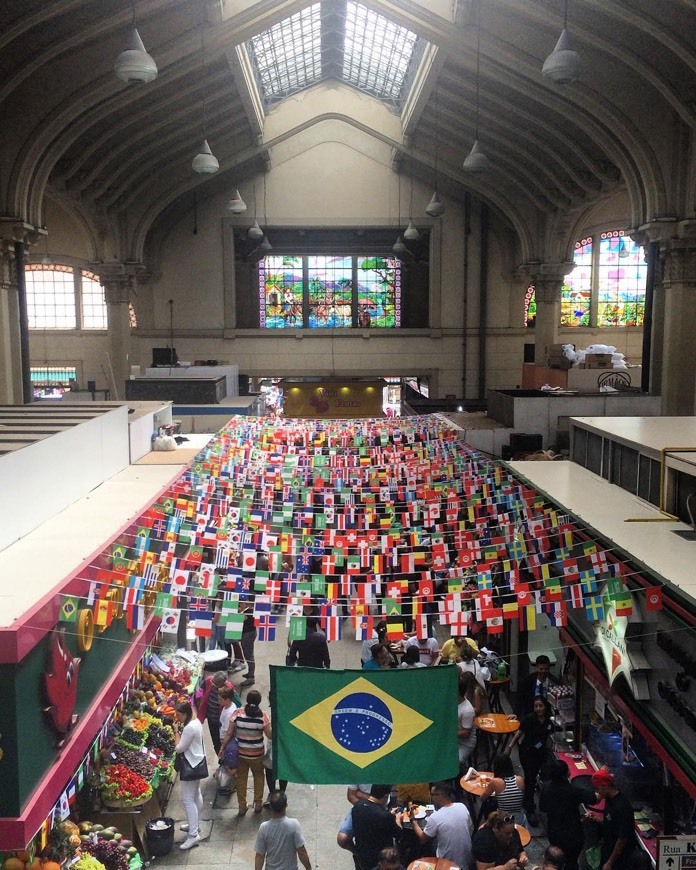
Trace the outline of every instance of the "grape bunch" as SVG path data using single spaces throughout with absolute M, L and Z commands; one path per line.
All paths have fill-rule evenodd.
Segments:
M 122 745 L 115 743 L 110 753 L 116 756 L 116 763 L 121 764 L 140 776 L 144 779 L 148 780 L 153 776 L 154 770 L 154 765 L 148 756 L 138 751 L 129 749 Z
M 83 842 L 81 847 L 83 852 L 86 851 L 98 860 L 105 866 L 106 870 L 128 870 L 129 864 L 127 853 L 125 849 L 116 841 L 99 838 L 95 841 Z
M 140 746 L 143 744 L 145 735 L 144 732 L 127 727 L 121 731 L 120 737 L 122 740 L 134 746 Z
M 147 740 L 147 746 L 152 749 L 157 749 L 161 750 L 164 756 L 171 756 L 175 750 L 175 742 L 168 729 L 154 725 L 152 725 L 149 730 Z

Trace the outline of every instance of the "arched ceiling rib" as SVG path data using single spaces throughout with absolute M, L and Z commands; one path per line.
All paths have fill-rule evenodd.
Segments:
M 561 25 L 562 0 L 464 0 L 456 5 L 456 21 L 447 20 L 432 10 L 448 8 L 421 0 L 366 0 L 366 5 L 438 47 L 432 71 L 423 75 L 424 93 L 409 109 L 409 136 L 394 145 L 411 155 L 403 170 L 426 175 L 433 170 L 436 139 L 440 149 L 439 175 L 451 178 L 453 192 L 467 188 L 483 196 L 503 213 L 510 208 L 530 221 L 571 210 L 574 215 L 618 185 L 628 189 L 636 223 L 673 211 L 684 200 L 681 191 L 664 189 L 670 179 L 684 174 L 668 164 L 696 127 L 696 53 L 688 37 L 696 25 L 695 0 L 656 4 L 651 0 L 571 0 L 568 31 L 584 62 L 580 83 L 561 89 L 541 78 L 541 64 L 555 44 Z M 11 119 L 0 144 L 0 191 L 3 212 L 38 224 L 44 192 L 49 185 L 102 218 L 133 208 L 128 224 L 142 228 L 172 203 L 172 192 L 235 183 L 245 171 L 252 171 L 269 147 L 247 115 L 252 104 L 233 58 L 236 45 L 307 6 L 310 0 L 247 0 L 214 6 L 206 0 L 152 0 L 137 6 L 139 30 L 160 71 L 157 80 L 144 87 L 126 87 L 113 77 L 113 61 L 125 44 L 132 13 L 132 0 L 25 0 L 20 4 L 0 3 L 0 114 Z M 487 177 L 470 179 L 460 168 L 474 136 L 476 45 L 472 10 L 478 1 L 481 15 L 480 137 L 493 167 Z M 201 92 L 206 89 L 207 133 L 222 169 L 216 181 L 191 175 L 190 159 L 202 136 Z M 205 30 L 206 72 L 201 63 L 201 27 Z M 308 124 L 321 124 L 327 113 L 318 111 Z M 380 131 L 366 125 L 364 135 L 380 137 Z M 304 124 L 283 133 L 297 136 Z M 674 130 L 674 143 L 662 141 Z

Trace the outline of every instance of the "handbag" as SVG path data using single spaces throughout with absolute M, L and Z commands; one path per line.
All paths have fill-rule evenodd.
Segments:
M 179 773 L 179 777 L 181 781 L 188 781 L 204 779 L 209 775 L 208 772 L 207 762 L 204 757 L 199 763 L 194 766 L 189 762 L 184 753 L 178 753 L 176 758 L 174 767 Z

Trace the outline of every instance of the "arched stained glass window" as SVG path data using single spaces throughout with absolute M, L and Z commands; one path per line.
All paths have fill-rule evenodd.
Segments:
M 566 277 L 561 293 L 561 326 L 582 327 L 639 327 L 643 325 L 644 315 L 647 266 L 644 260 L 642 247 L 636 244 L 621 230 L 611 229 L 576 242 L 574 254 L 575 269 Z

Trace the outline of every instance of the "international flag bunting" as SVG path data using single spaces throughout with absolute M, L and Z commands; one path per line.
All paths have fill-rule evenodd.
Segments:
M 407 769 L 416 782 L 453 778 L 458 770 L 457 715 L 457 668 L 446 668 L 379 671 L 375 672 L 323 670 L 271 666 L 272 718 L 274 722 L 273 751 L 279 777 L 295 782 L 333 784 L 357 781 L 356 777 L 376 782 L 397 782 Z
M 161 627 L 164 632 L 174 633 L 178 630 L 181 612 L 180 609 L 164 608 L 162 612 L 162 616 Z
M 78 599 L 72 596 L 62 596 L 61 601 L 59 617 L 60 621 L 71 623 L 77 621 L 78 609 Z
M 662 609 L 663 605 L 663 593 L 661 587 L 650 587 L 646 589 L 646 611 L 656 611 Z
M 603 600 L 601 596 L 587 596 L 584 603 L 585 609 L 586 620 L 593 621 L 603 620 L 605 616 L 605 612 Z

